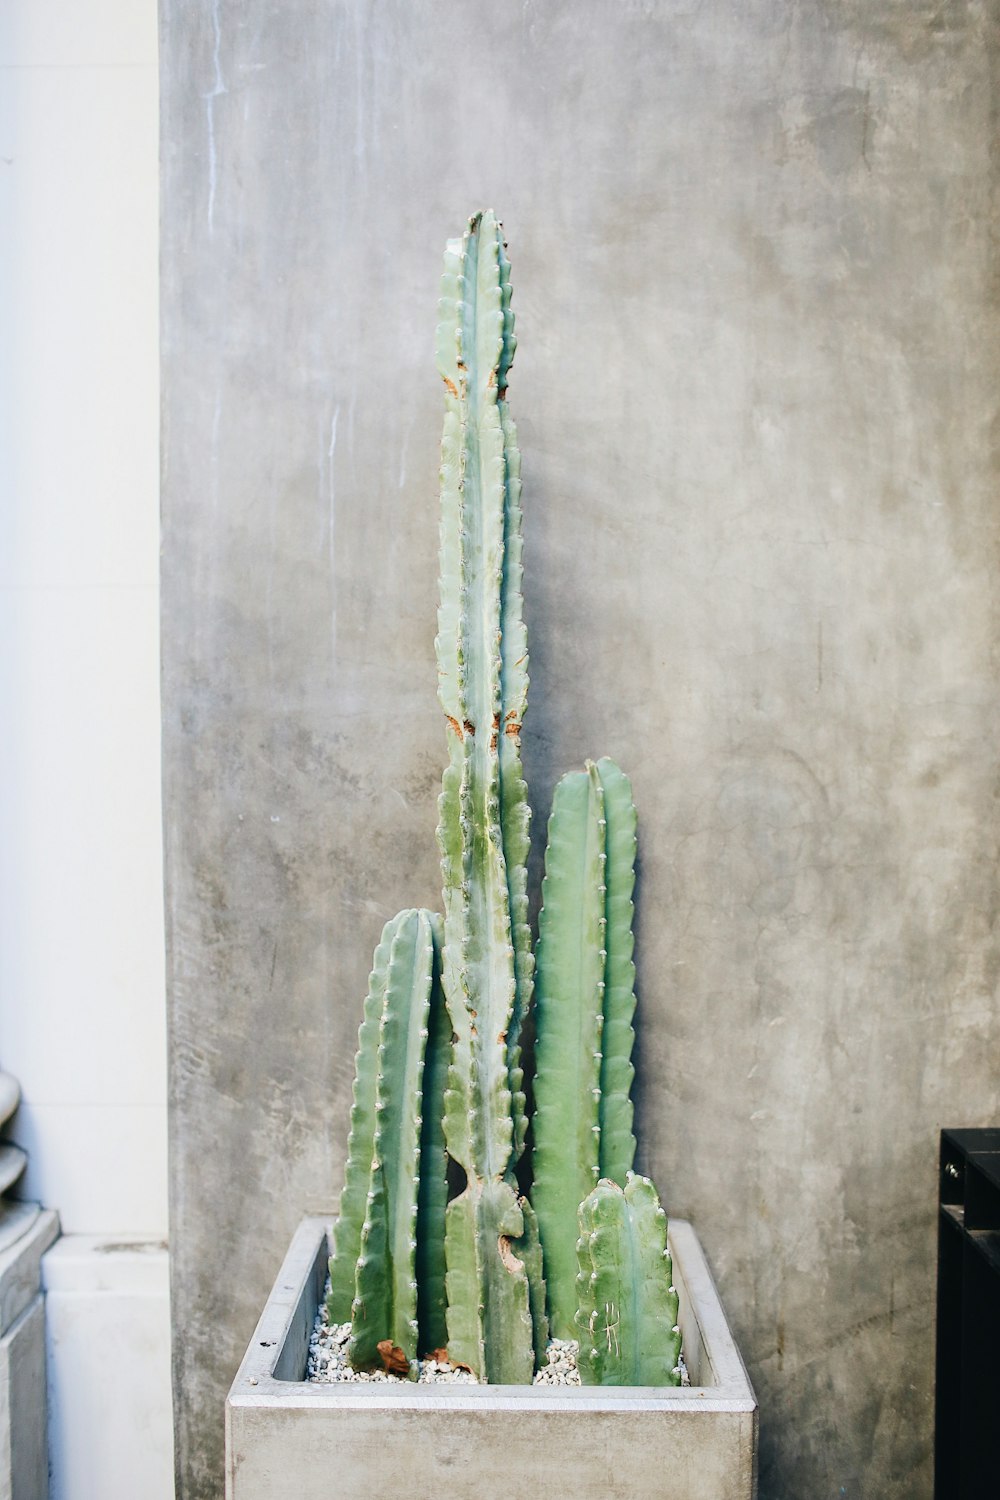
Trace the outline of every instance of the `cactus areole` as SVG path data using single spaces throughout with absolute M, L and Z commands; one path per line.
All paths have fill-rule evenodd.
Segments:
M 484 211 L 446 249 L 437 332 L 437 364 L 446 391 L 441 463 L 440 597 L 435 656 L 449 752 L 438 808 L 444 916 L 409 910 L 388 922 L 376 953 L 359 1037 L 349 1153 L 331 1263 L 330 1318 L 351 1323 L 351 1359 L 360 1368 L 378 1365 L 415 1376 L 417 1356 L 446 1344 L 450 1360 L 494 1384 L 528 1383 L 544 1357 L 550 1318 L 557 1337 L 584 1337 L 587 1382 L 674 1383 L 678 1351 L 663 1217 L 652 1184 L 632 1176 L 632 1018 L 635 1009 L 632 922 L 636 817 L 628 777 L 606 758 L 559 783 L 550 822 L 540 930 L 533 1163 L 522 1162 L 528 1129 L 521 1051 L 521 1031 L 532 1007 L 535 962 L 527 913 L 528 802 L 519 743 L 528 693 L 527 637 L 523 618 L 520 454 L 506 396 L 515 344 L 509 269 L 500 223 Z M 614 1358 L 599 1341 L 595 1294 L 622 1307 Z M 520 1191 L 534 1168 L 534 1207 Z

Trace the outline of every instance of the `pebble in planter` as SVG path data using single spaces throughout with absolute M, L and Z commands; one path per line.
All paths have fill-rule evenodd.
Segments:
M 375 959 L 359 1042 L 348 1166 L 334 1241 L 328 1310 L 331 1323 L 351 1322 L 350 1361 L 358 1370 L 376 1367 L 417 1378 L 417 1356 L 447 1346 L 449 1360 L 490 1384 L 529 1384 L 545 1357 L 550 1319 L 557 1339 L 583 1338 L 582 1379 L 589 1383 L 678 1384 L 679 1344 L 663 1213 L 651 1183 L 630 1173 L 635 1152 L 631 1102 L 634 989 L 632 914 L 636 820 L 628 777 L 606 758 L 564 779 L 557 788 L 549 831 L 538 959 L 538 1060 L 533 1155 L 535 1212 L 518 1181 L 528 1126 L 519 1040 L 532 1000 L 534 962 L 527 916 L 528 805 L 519 740 L 527 701 L 527 641 L 522 612 L 520 459 L 505 393 L 515 347 L 508 261 L 497 219 L 484 212 L 447 246 L 437 329 L 437 361 L 447 391 L 441 467 L 441 587 L 436 654 L 450 751 L 438 808 L 445 919 L 410 910 L 388 923 Z

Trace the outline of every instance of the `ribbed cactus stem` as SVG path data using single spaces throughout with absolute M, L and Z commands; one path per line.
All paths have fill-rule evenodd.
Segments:
M 373 1365 L 379 1360 L 379 1342 L 388 1339 L 406 1357 L 415 1378 L 418 1341 L 416 1260 L 423 1115 L 424 1063 L 429 1030 L 435 969 L 433 918 L 428 911 L 405 912 L 393 935 L 379 1033 L 371 1172 L 352 1309 L 350 1360 L 357 1369 Z
M 533 1199 L 542 1242 L 550 1319 L 555 1337 L 575 1337 L 577 1209 L 603 1174 L 622 1184 L 634 1158 L 631 1099 L 634 992 L 632 921 L 635 849 L 635 815 L 628 778 L 607 759 L 565 776 L 556 787 L 550 820 L 537 960 L 536 1011 L 536 1054 Z
M 667 1222 L 652 1182 L 629 1173 L 624 1187 L 603 1179 L 579 1208 L 577 1332 L 580 1340 L 579 1368 L 584 1384 L 659 1386 L 679 1385 L 680 1332 L 677 1325 L 678 1299 L 672 1284 L 672 1269 L 666 1243 Z
M 426 1315 L 440 1327 L 440 1286 L 434 1288 L 434 1237 L 440 1244 L 445 1194 L 443 1152 L 436 1163 L 432 1155 L 423 1166 L 429 1182 L 438 1177 L 437 1188 L 421 1184 L 422 1146 L 434 1137 L 424 1127 L 425 1062 L 432 1025 L 435 1047 L 441 1044 L 440 1004 L 435 994 L 438 970 L 435 939 L 436 918 L 427 911 L 407 910 L 386 924 L 375 958 L 360 1036 L 348 1163 L 331 1264 L 330 1317 L 339 1323 L 351 1317 L 351 1362 L 360 1369 L 379 1363 L 379 1343 L 386 1340 L 402 1351 L 415 1375 L 419 1341 L 417 1270 L 418 1219 L 423 1206 L 424 1262 L 430 1266 L 430 1296 Z M 441 1077 L 441 1060 L 434 1057 L 429 1075 Z M 346 1288 L 352 1295 L 345 1315 Z
M 393 940 L 400 926 L 411 914 L 405 910 L 386 923 L 375 951 L 358 1039 L 347 1159 L 337 1218 L 333 1230 L 333 1252 L 330 1263 L 331 1282 L 327 1300 L 328 1313 L 331 1323 L 342 1324 L 350 1318 L 355 1291 L 356 1264 L 360 1253 L 367 1195 L 370 1189 L 376 1115 L 375 1111 L 379 1037 Z
M 521 608 L 519 460 L 504 391 L 514 350 L 509 274 L 500 227 L 491 212 L 473 217 L 461 239 L 450 241 L 446 250 L 437 341 L 438 366 L 447 390 L 442 450 L 441 596 L 437 642 L 440 699 L 448 723 L 449 757 L 439 807 L 445 915 L 444 989 L 455 1040 L 445 1102 L 447 1150 L 466 1172 L 466 1189 L 448 1206 L 446 1238 L 449 1352 L 488 1380 L 505 1383 L 530 1379 L 533 1359 L 527 1275 L 513 1245 L 525 1228 L 513 1172 L 526 1129 L 519 1047 L 520 1026 L 529 1002 L 532 970 L 527 923 L 524 865 L 527 853 L 528 811 L 518 743 L 527 694 L 526 643 Z
M 537 960 L 534 1184 L 532 1194 L 543 1247 L 549 1314 L 555 1338 L 575 1337 L 577 1209 L 599 1180 L 601 1038 L 603 1026 L 605 927 L 603 789 L 594 767 L 585 772 L 568 774 L 557 784 L 549 826 Z

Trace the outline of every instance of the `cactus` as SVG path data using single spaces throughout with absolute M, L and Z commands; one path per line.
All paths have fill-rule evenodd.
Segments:
M 505 393 L 515 346 L 508 263 L 499 222 L 483 212 L 446 249 L 437 334 L 437 362 L 447 390 L 441 466 L 441 585 L 436 654 L 450 752 L 438 805 L 445 919 L 407 910 L 387 924 L 376 952 L 360 1033 L 347 1168 L 331 1263 L 330 1318 L 351 1323 L 350 1361 L 365 1368 L 392 1345 L 387 1361 L 416 1373 L 416 1354 L 448 1345 L 449 1357 L 491 1383 L 527 1383 L 546 1352 L 549 1313 L 557 1337 L 582 1336 L 582 1378 L 611 1384 L 675 1382 L 678 1342 L 662 1211 L 651 1184 L 631 1174 L 635 1148 L 631 1103 L 634 994 L 632 918 L 636 821 L 628 778 L 606 758 L 559 782 L 550 819 L 538 956 L 533 1208 L 519 1190 L 516 1172 L 528 1132 L 520 1044 L 535 981 L 527 908 L 528 805 L 519 741 L 528 691 L 526 632 L 522 614 L 520 459 Z
M 531 1379 L 533 1351 L 528 1275 L 513 1245 L 525 1232 L 525 1219 L 513 1172 L 524 1142 L 526 1122 L 520 1054 L 520 1028 L 529 1003 L 532 973 L 525 879 L 529 814 L 518 745 L 528 686 L 526 636 L 522 617 L 519 454 L 504 394 L 515 345 L 508 267 L 500 227 L 491 212 L 471 218 L 462 239 L 448 242 L 439 308 L 437 358 L 447 392 L 441 467 L 441 592 L 436 645 L 440 700 L 449 726 L 449 758 L 439 805 L 445 920 L 443 985 L 455 1039 L 445 1102 L 447 1151 L 466 1173 L 466 1187 L 448 1204 L 446 1234 L 449 1352 L 489 1381 L 509 1384 Z
M 678 1297 L 671 1283 L 672 1267 L 666 1244 L 666 1217 L 650 1180 L 628 1173 L 624 1188 L 603 1178 L 579 1208 L 577 1329 L 580 1342 L 579 1369 L 584 1384 L 662 1386 L 679 1385 L 680 1332 L 677 1326 Z
M 632 921 L 636 821 L 629 780 L 613 762 L 605 758 L 563 778 L 556 788 L 550 822 L 538 947 L 533 1200 L 541 1235 L 550 1320 L 555 1336 L 569 1339 L 575 1335 L 577 1210 L 602 1176 L 623 1185 L 635 1157 L 631 1102 L 634 989 Z
M 422 1145 L 433 1136 L 423 1128 L 425 1057 L 432 1025 L 435 1047 L 447 1046 L 447 1033 L 442 1034 L 436 953 L 440 938 L 440 919 L 427 911 L 405 910 L 386 924 L 375 955 L 359 1038 L 347 1168 L 334 1240 L 328 1308 L 332 1322 L 352 1321 L 351 1360 L 361 1369 L 379 1362 L 378 1342 L 388 1339 L 401 1350 L 415 1372 L 418 1338 L 416 1262 L 418 1231 L 418 1191 L 423 1175 L 424 1260 L 432 1259 L 435 1237 L 440 1244 L 446 1162 L 429 1157 L 421 1174 Z M 425 1315 L 440 1326 L 431 1265 Z M 428 1071 L 439 1076 L 442 1062 L 432 1055 Z M 431 1185 L 436 1177 L 441 1180 L 437 1192 Z

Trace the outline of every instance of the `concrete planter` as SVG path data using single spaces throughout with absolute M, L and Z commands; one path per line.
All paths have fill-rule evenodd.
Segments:
M 692 1500 L 753 1500 L 756 1494 L 757 1403 L 694 1231 L 683 1221 L 670 1221 L 675 1284 L 680 1294 L 684 1351 L 693 1385 L 679 1390 L 384 1384 L 314 1385 L 303 1380 L 310 1335 L 327 1274 L 327 1220 L 314 1217 L 302 1220 L 226 1402 L 226 1500 L 330 1500 L 376 1493 L 443 1494 L 462 1500 L 514 1485 L 518 1493 L 576 1500 L 649 1500 L 669 1494 Z

